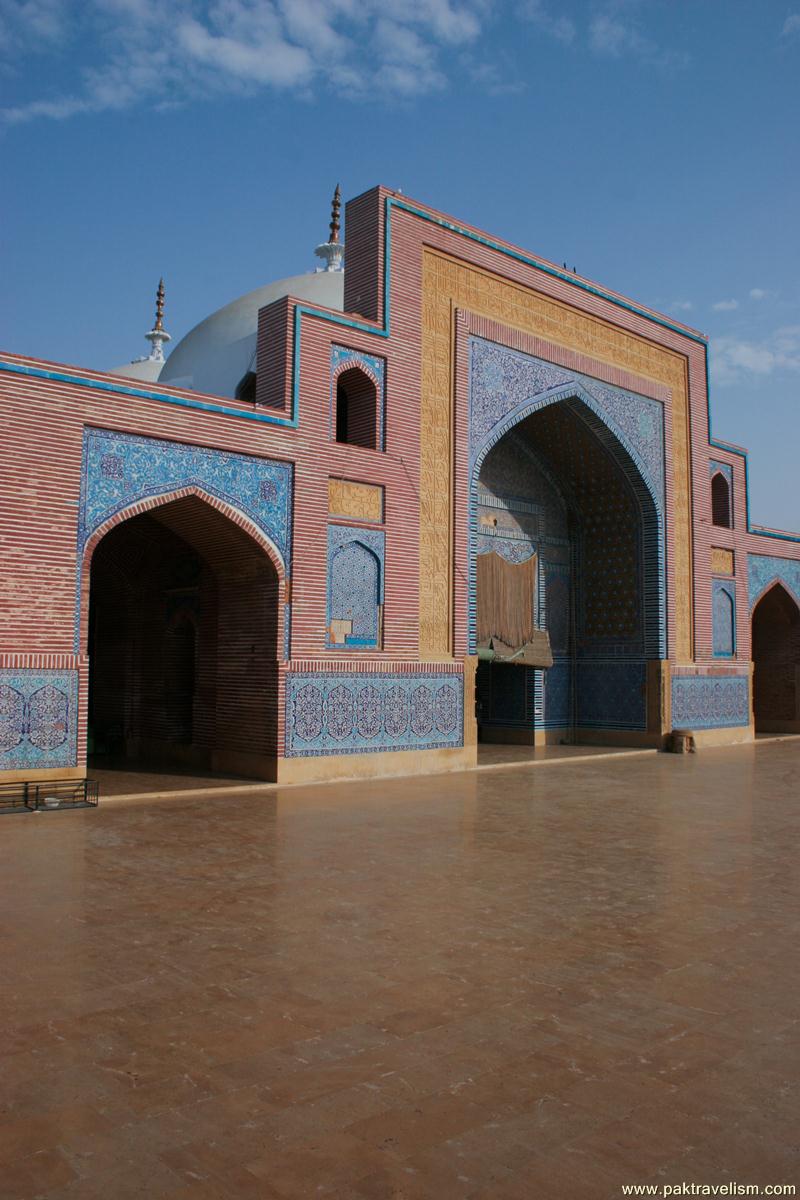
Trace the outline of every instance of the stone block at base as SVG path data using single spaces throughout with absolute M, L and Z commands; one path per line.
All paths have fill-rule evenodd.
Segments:
M 34 784 L 57 780 L 83 780 L 87 775 L 87 770 L 85 766 L 16 770 L 0 771 L 0 784 L 30 783 Z
M 341 779 L 359 779 L 447 772 L 470 769 L 477 764 L 477 746 L 416 751 L 388 751 L 380 753 L 286 758 L 278 760 L 278 782 L 286 784 L 310 783 Z
M 712 747 L 754 742 L 754 734 L 751 726 L 684 731 L 690 733 L 694 741 L 695 750 Z

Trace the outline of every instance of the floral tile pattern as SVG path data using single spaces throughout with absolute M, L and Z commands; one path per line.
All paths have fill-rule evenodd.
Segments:
M 20 670 L 0 670 L 0 770 L 40 769 L 77 766 L 77 717 L 78 675 L 76 671 Z
M 674 676 L 672 682 L 672 724 L 675 729 L 697 729 L 747 726 L 750 718 L 749 697 L 749 682 L 747 676 Z
M 286 679 L 286 718 L 285 753 L 287 757 L 313 756 L 397 750 L 421 750 L 462 746 L 463 742 L 463 678 L 460 674 L 441 672 L 388 673 L 350 672 L 291 672 Z

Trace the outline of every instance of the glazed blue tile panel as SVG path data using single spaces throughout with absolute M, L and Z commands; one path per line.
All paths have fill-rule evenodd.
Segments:
M 463 746 L 463 676 L 447 673 L 386 674 L 297 672 L 288 674 L 286 682 L 285 756 L 293 757 L 364 753 L 395 750 L 422 750 Z
M 768 586 L 775 581 L 781 581 L 800 606 L 800 561 L 794 561 L 773 556 L 750 555 L 748 557 L 748 577 L 750 606 L 752 608 Z
M 385 535 L 381 530 L 365 530 L 353 527 L 330 525 L 328 529 L 328 573 L 327 626 L 329 630 L 332 620 L 353 620 L 352 637 L 344 646 L 327 641 L 328 648 L 374 648 L 379 642 L 378 606 L 383 602 Z
M 579 388 L 593 403 L 621 442 L 632 455 L 652 488 L 660 510 L 663 511 L 664 484 L 663 408 L 660 402 L 519 352 L 473 336 L 470 340 L 470 408 L 469 431 L 470 459 L 473 463 L 490 436 L 514 424 L 516 411 L 540 398 L 543 404 L 548 402 L 548 393 L 555 393 L 557 398 L 567 398 L 571 387 Z
M 748 677 L 674 676 L 672 682 L 672 724 L 675 729 L 699 729 L 747 726 L 750 719 L 749 692 Z
M 571 663 L 569 659 L 561 660 L 556 659 L 552 667 L 542 673 L 544 677 L 544 708 L 542 725 L 547 728 L 559 728 L 571 725 Z
M 735 584 L 719 580 L 712 580 L 712 608 L 713 654 L 718 657 L 732 657 L 735 652 Z
M 370 355 L 363 352 L 338 345 L 331 345 L 331 370 L 335 371 L 344 364 L 346 370 L 351 367 L 361 367 L 371 374 L 382 390 L 384 384 L 385 368 L 385 360 L 379 357 Z
M 720 471 L 726 478 L 731 488 L 733 484 L 733 473 L 731 465 L 713 459 L 709 461 L 709 475 L 712 476 Z
M 48 769 L 77 766 L 77 724 L 78 672 L 72 671 L 2 670 L 0 674 L 0 770 Z
M 646 725 L 646 667 L 643 661 L 604 660 L 600 661 L 578 661 L 577 666 L 577 726 L 584 727 L 631 729 L 644 729 Z
M 79 524 L 79 548 L 80 552 L 92 532 L 116 513 L 149 496 L 164 494 L 186 487 L 196 486 L 244 513 L 273 543 L 286 566 L 290 560 L 292 481 L 292 464 L 235 453 L 88 428 L 84 434 L 82 483 Z
M 503 533 L 488 534 L 481 531 L 478 536 L 477 554 L 495 553 L 510 563 L 519 564 L 528 560 L 537 550 L 537 544 L 521 536 L 517 537 Z
M 544 595 L 546 610 L 544 622 L 549 634 L 553 654 L 565 653 L 569 647 L 571 591 L 569 567 L 545 563 L 544 570 L 546 583 Z

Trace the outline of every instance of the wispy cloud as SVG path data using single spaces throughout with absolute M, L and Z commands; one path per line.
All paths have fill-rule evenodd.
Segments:
M 685 68 L 690 59 L 687 52 L 662 46 L 643 30 L 632 5 L 614 0 L 592 16 L 589 26 L 589 43 L 593 51 L 602 56 L 617 58 L 629 56 L 639 60 L 647 65 L 667 70 Z
M 781 37 L 790 37 L 800 35 L 800 13 L 794 13 L 787 16 L 781 31 Z
M 520 15 L 546 34 L 558 41 L 567 44 L 573 43 L 577 35 L 577 28 L 575 22 L 570 18 L 555 12 L 545 5 L 544 0 L 524 0 L 519 9 Z
M 272 89 L 313 96 L 327 89 L 347 98 L 417 97 L 443 90 L 458 71 L 490 95 L 524 91 L 526 77 L 500 55 L 487 36 L 491 23 L 502 15 L 546 40 L 606 58 L 628 58 L 654 68 L 677 68 L 689 61 L 685 52 L 662 47 L 643 26 L 641 0 L 602 0 L 589 15 L 567 16 L 560 0 L 516 0 L 503 6 L 496 0 L 173 0 L 166 10 L 162 0 L 0 0 L 0 69 L 27 81 L 42 76 L 26 70 L 27 60 L 44 52 L 62 55 L 65 74 L 75 80 L 61 92 L 45 85 L 35 97 L 0 110 L 0 121 L 13 125 L 39 118 L 65 119 L 76 114 L 126 109 L 141 103 L 162 107 L 220 94 L 253 94 Z
M 721 385 L 731 384 L 755 376 L 764 377 L 780 371 L 800 371 L 800 325 L 781 327 L 766 338 L 759 341 L 741 339 L 736 337 L 721 337 L 713 340 L 710 347 L 710 365 L 715 381 Z
M 676 300 L 671 303 L 670 308 L 672 311 L 681 312 L 687 312 L 693 309 L 693 303 L 689 300 Z
M 772 293 L 766 289 L 755 287 L 750 290 L 749 295 L 750 299 L 756 301 L 761 301 L 769 297 Z
M 735 299 L 724 299 L 716 302 L 712 304 L 713 311 L 722 312 L 736 310 L 739 306 L 739 302 Z
M 9 62 L 47 47 L 66 51 L 77 24 L 82 27 L 81 45 L 90 47 L 96 58 L 83 66 L 77 87 L 65 94 L 44 96 L 3 110 L 5 123 L 19 123 L 39 117 L 62 119 L 80 113 L 126 108 L 146 100 L 157 104 L 181 102 L 210 94 L 255 92 L 265 88 L 304 91 L 327 87 L 352 97 L 380 94 L 406 97 L 426 94 L 445 86 L 451 58 L 477 41 L 491 15 L 491 0 L 237 0 L 174 0 L 166 22 L 164 6 L 153 0 L 23 0 L 0 0 L 0 40 L 9 50 Z

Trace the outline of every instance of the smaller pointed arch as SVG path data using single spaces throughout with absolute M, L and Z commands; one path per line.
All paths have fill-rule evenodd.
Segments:
M 730 482 L 722 471 L 716 471 L 711 479 L 712 522 L 715 526 L 725 528 L 732 528 L 732 507 Z

